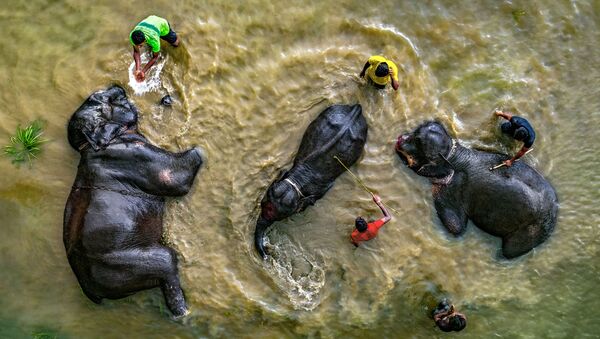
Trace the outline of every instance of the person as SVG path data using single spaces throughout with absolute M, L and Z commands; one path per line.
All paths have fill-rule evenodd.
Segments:
M 433 311 L 433 318 L 438 328 L 445 332 L 460 331 L 466 327 L 466 317 L 464 314 L 460 313 L 455 310 L 454 305 L 448 303 L 447 299 L 443 299 Z
M 383 89 L 390 81 L 394 90 L 397 90 L 399 86 L 398 77 L 398 67 L 391 61 L 382 56 L 376 56 L 378 55 L 369 57 L 360 74 L 360 78 L 367 76 L 371 83 L 378 89 Z
M 133 30 L 130 33 L 130 41 L 133 46 L 133 56 L 135 63 L 135 67 L 134 74 L 137 81 L 143 81 L 147 72 L 154 64 L 158 58 L 160 50 L 160 39 L 163 39 L 175 47 L 179 46 L 180 40 L 166 19 L 154 15 L 150 15 L 135 26 Z M 146 42 L 150 47 L 153 54 L 151 60 L 141 69 L 140 52 L 140 47 Z
M 508 120 L 501 125 L 501 129 L 504 134 L 507 134 L 513 138 L 524 143 L 519 152 L 510 159 L 503 162 L 509 168 L 514 162 L 525 154 L 533 145 L 535 138 L 535 133 L 532 127 L 528 121 L 522 117 L 516 116 L 509 112 L 505 112 L 496 110 L 494 114 Z
M 358 247 L 361 242 L 370 240 L 376 237 L 379 229 L 385 224 L 391 220 L 391 216 L 381 202 L 381 198 L 377 195 L 373 195 L 373 200 L 378 206 L 384 214 L 384 217 L 371 223 L 367 223 L 361 216 L 357 217 L 355 221 L 355 229 L 351 235 L 351 240 L 354 245 Z

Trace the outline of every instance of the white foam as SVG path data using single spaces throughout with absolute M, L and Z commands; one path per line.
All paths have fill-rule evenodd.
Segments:
M 324 263 L 303 250 L 302 248 L 291 242 L 288 237 L 283 235 L 278 240 L 277 244 L 270 244 L 268 237 L 265 237 L 266 245 L 271 245 L 272 250 L 277 252 L 276 258 L 270 255 L 270 265 L 267 265 L 267 269 L 271 274 L 275 282 L 284 293 L 286 293 L 294 308 L 309 311 L 313 310 L 321 303 L 321 291 L 325 284 L 325 276 Z M 311 268 L 307 270 L 301 269 L 297 272 L 295 261 L 302 261 Z
M 160 78 L 161 73 L 163 68 L 166 61 L 166 57 L 160 57 L 155 64 L 146 74 L 145 80 L 141 82 L 137 81 L 133 73 L 135 66 L 134 60 L 130 65 L 128 70 L 129 78 L 129 85 L 133 90 L 135 95 L 140 95 L 148 92 L 160 90 L 162 86 Z M 144 65 L 147 63 L 150 58 L 148 53 L 141 53 L 141 64 Z

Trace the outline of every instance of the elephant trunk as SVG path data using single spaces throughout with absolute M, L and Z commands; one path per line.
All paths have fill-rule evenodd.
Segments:
M 257 221 L 255 232 L 255 246 L 257 250 L 263 259 L 265 259 L 267 254 L 264 247 L 264 234 L 267 229 L 272 223 L 272 221 L 267 220 L 260 216 Z

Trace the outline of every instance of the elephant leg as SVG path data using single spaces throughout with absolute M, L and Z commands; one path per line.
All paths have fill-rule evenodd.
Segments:
M 182 316 L 188 311 L 178 276 L 176 251 L 166 247 L 157 245 L 149 247 L 129 249 L 121 251 L 117 251 L 104 255 L 102 259 L 103 263 L 93 270 L 94 279 L 103 286 L 103 294 L 108 298 L 120 298 L 142 290 L 160 286 L 166 301 L 167 306 L 174 316 Z
M 456 236 L 463 234 L 466 230 L 468 218 L 465 212 L 462 208 L 458 208 L 446 202 L 447 200 L 442 196 L 434 199 L 435 206 L 438 216 L 445 227 L 450 233 Z
M 535 247 L 543 242 L 548 236 L 547 232 L 544 232 L 543 227 L 537 225 L 529 225 L 525 227 L 522 227 L 509 235 L 502 238 L 502 252 L 505 258 L 511 259 L 522 255 L 528 252 Z

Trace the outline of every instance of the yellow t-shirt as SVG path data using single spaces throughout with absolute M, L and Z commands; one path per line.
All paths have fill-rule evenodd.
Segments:
M 387 85 L 390 81 L 390 76 L 386 75 L 382 77 L 376 76 L 375 72 L 380 63 L 386 62 L 389 68 L 391 68 L 394 80 L 398 81 L 398 69 L 396 65 L 391 61 L 382 56 L 373 56 L 368 59 L 369 66 L 365 74 L 375 83 L 379 85 Z

